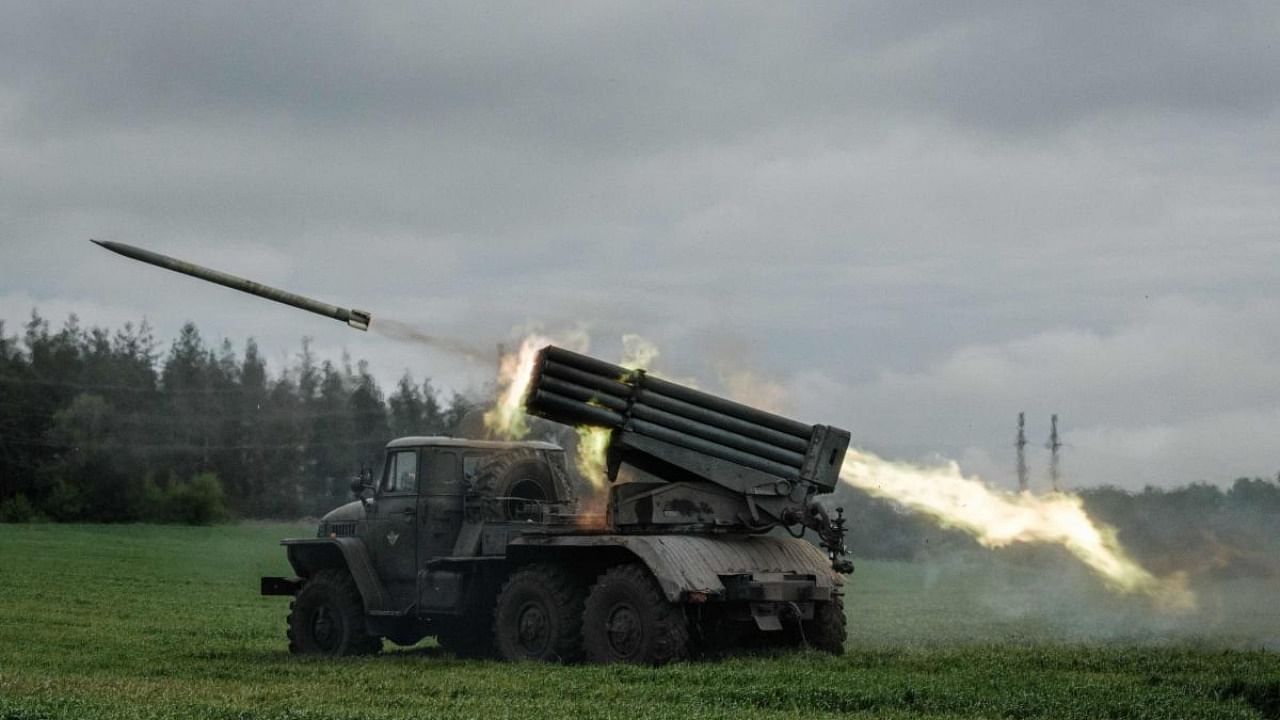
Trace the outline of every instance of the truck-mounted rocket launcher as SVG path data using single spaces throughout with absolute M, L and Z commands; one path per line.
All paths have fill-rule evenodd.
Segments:
M 561 348 L 545 345 L 538 352 L 519 401 L 526 412 L 588 433 L 608 432 L 604 461 L 608 483 L 605 516 L 583 514 L 568 480 L 563 449 L 551 443 L 410 436 L 388 442 L 382 476 L 364 473 L 351 485 L 357 499 L 324 515 L 314 536 L 282 540 L 295 577 L 263 577 L 262 594 L 291 596 L 288 646 L 293 653 L 340 655 L 376 652 L 386 639 L 407 647 L 432 634 L 446 651 L 465 656 L 496 654 L 511 660 L 575 660 L 663 664 L 709 648 L 797 641 L 832 654 L 842 654 L 847 636 L 842 587 L 853 566 L 845 556 L 846 520 L 838 507 L 833 518 L 818 499 L 834 490 L 850 436 L 834 426 L 811 425 Z M 370 316 L 124 244 L 100 242 L 113 252 L 368 329 Z M 819 547 L 800 538 L 813 529 Z

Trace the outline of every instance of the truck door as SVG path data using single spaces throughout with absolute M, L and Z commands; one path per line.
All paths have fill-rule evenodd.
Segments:
M 464 484 L 462 480 L 458 453 L 451 450 L 437 450 L 424 462 L 422 492 L 419 501 L 420 522 L 418 555 L 424 567 L 419 575 L 419 611 L 424 612 L 434 611 L 455 612 L 462 599 L 464 573 L 447 564 L 431 563 L 434 559 L 452 556 L 463 521 Z
M 389 452 L 370 517 L 369 547 L 378 573 L 396 608 L 406 608 L 414 602 L 417 569 L 419 476 L 418 450 L 414 449 L 396 449 Z
M 450 450 L 441 450 L 434 453 L 424 465 L 424 479 L 420 500 L 421 531 L 419 537 L 419 555 L 425 563 L 435 558 L 451 556 L 461 527 L 463 512 L 463 486 L 457 453 Z

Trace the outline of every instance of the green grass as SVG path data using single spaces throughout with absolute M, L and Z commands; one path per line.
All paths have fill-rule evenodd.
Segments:
M 120 527 L 35 525 L 0 527 L 0 718 L 404 718 L 582 718 L 929 717 L 1098 718 L 1280 718 L 1280 657 L 1263 647 L 1280 637 L 1274 586 L 1241 580 L 1211 590 L 1204 611 L 1175 621 L 1154 614 L 1140 602 L 1112 598 L 1067 565 L 1048 573 L 1026 559 L 997 563 L 980 556 L 932 564 L 861 563 L 850 592 L 851 639 L 847 656 L 834 658 L 809 653 L 653 668 L 532 665 L 457 661 L 427 645 L 370 659 L 300 660 L 286 654 L 284 634 L 285 599 L 256 596 L 258 575 L 288 573 L 277 539 L 310 532 L 310 526 Z

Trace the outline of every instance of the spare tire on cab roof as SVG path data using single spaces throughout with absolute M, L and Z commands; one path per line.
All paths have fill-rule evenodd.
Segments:
M 470 483 L 470 491 L 482 497 L 501 499 L 497 506 L 503 519 L 519 519 L 528 501 L 545 503 L 559 501 L 556 485 L 546 461 L 535 452 L 527 450 L 513 450 L 494 455 L 482 465 Z

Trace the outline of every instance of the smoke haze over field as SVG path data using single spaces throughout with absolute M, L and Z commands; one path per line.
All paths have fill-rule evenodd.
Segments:
M 255 336 L 276 369 L 310 336 L 320 357 L 363 356 L 386 387 L 407 367 L 444 389 L 477 387 L 494 377 L 496 342 L 518 338 L 533 323 L 549 330 L 587 324 L 601 357 L 621 357 L 621 335 L 636 332 L 658 343 L 667 373 L 769 390 L 759 399 L 806 420 L 850 427 L 856 443 L 890 459 L 957 458 L 966 472 L 1012 486 L 1014 416 L 1027 411 L 1033 480 L 1043 486 L 1049 413 L 1063 416 L 1066 485 L 1178 485 L 1280 471 L 1280 158 L 1279 9 L 1273 4 L 1148 3 L 1106 7 L 992 2 L 961 6 L 870 2 L 799 7 L 743 4 L 511 5 L 488 12 L 469 3 L 367 7 L 231 3 L 195 9 L 148 1 L 109 5 L 73 1 L 7 3 L 0 44 L 0 315 L 12 334 L 34 306 L 57 323 L 69 312 L 111 327 L 146 316 L 166 341 L 190 318 L 211 338 Z M 368 334 L 110 256 L 87 245 L 87 237 L 126 241 L 343 305 L 398 319 L 431 337 L 432 346 Z
M 1014 642 L 1025 643 L 1052 641 L 1083 642 L 1109 641 L 1165 644 L 1194 642 L 1205 646 L 1280 649 L 1280 614 L 1272 600 L 1280 589 L 1280 577 L 1202 578 L 1192 585 L 1198 601 L 1196 609 L 1176 613 L 1154 612 L 1147 599 L 1110 592 L 1080 564 L 1053 549 L 1022 547 L 1016 552 L 983 552 L 943 551 L 910 563 L 860 562 L 852 593 L 867 592 L 869 597 L 854 610 L 863 621 L 849 625 L 856 642 L 887 646 Z M 912 615 L 913 607 L 879 602 L 882 593 L 901 592 L 908 603 L 935 609 L 931 614 Z M 874 627 L 874 632 L 863 631 L 858 625 Z

